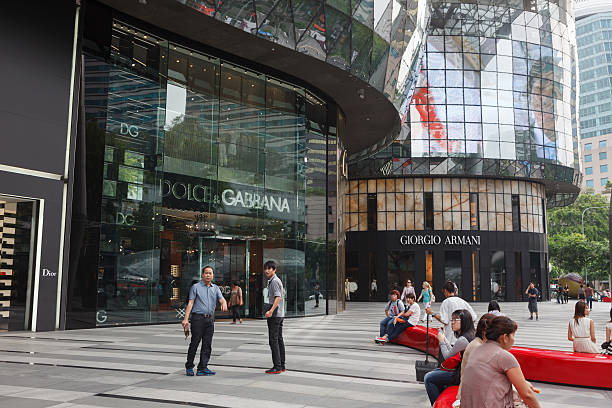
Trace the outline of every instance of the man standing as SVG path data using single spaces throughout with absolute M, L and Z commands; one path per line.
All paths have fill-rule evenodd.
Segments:
M 274 303 L 267 303 L 264 307 L 268 310 L 264 313 L 267 320 L 269 340 L 273 363 L 273 367 L 265 371 L 266 374 L 277 374 L 286 371 L 285 364 L 285 349 L 283 340 L 282 331 L 284 316 L 284 301 L 283 284 L 276 274 L 277 267 L 275 262 L 271 261 L 267 261 L 264 265 L 264 272 L 268 280 L 267 285 L 269 300 Z
M 533 313 L 537 314 L 536 315 L 536 320 L 539 320 L 537 300 L 539 295 L 539 292 L 532 281 L 525 292 L 528 296 L 528 307 L 530 314 L 529 320 L 533 320 Z
M 186 366 L 186 376 L 193 376 L 194 361 L 198 346 L 202 341 L 200 360 L 197 369 L 197 376 L 215 375 L 216 374 L 207 367 L 211 354 L 211 348 L 214 329 L 214 312 L 218 301 L 221 305 L 221 310 L 225 312 L 228 310 L 226 300 L 224 299 L 218 286 L 212 283 L 214 275 L 214 270 L 211 266 L 207 266 L 202 269 L 202 281 L 191 286 L 189 294 L 189 300 L 184 318 L 182 324 L 184 329 L 189 326 L 189 316 L 192 315 L 191 320 L 191 334 L 192 336 L 188 351 Z
M 457 310 L 464 309 L 468 310 L 472 316 L 474 322 L 478 320 L 476 314 L 470 305 L 464 300 L 456 295 L 456 285 L 451 281 L 447 281 L 443 287 L 443 293 L 445 298 L 440 307 L 440 314 L 433 314 L 431 307 L 426 309 L 427 314 L 431 315 L 444 325 L 443 329 L 446 338 L 450 340 L 452 344 L 456 341 L 456 337 L 453 335 L 452 324 L 451 326 L 452 313 Z

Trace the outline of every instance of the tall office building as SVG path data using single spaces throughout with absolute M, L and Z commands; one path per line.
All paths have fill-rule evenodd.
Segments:
M 580 99 L 579 103 L 580 121 L 580 141 L 584 174 L 582 186 L 584 191 L 599 193 L 603 192 L 608 182 L 612 180 L 608 167 L 612 164 L 609 159 L 612 154 L 612 2 L 604 0 L 576 0 L 576 30 L 578 53 L 580 85 Z
M 532 280 L 548 297 L 548 252 L 546 232 L 546 209 L 571 203 L 579 192 L 580 176 L 576 125 L 576 56 L 573 1 L 447 1 L 431 0 L 431 20 L 426 29 L 427 38 L 415 92 L 399 138 L 386 150 L 349 168 L 350 183 L 345 210 L 347 214 L 347 277 L 355 290 L 350 299 L 363 300 L 384 300 L 389 289 L 401 288 L 407 278 L 418 284 L 428 280 L 440 297 L 442 284 L 449 279 L 456 283 L 460 295 L 469 300 L 522 300 L 527 283 Z M 378 290 L 371 290 L 374 279 Z

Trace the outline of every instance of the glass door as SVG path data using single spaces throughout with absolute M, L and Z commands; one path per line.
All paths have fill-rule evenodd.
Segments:
M 16 331 L 29 330 L 31 326 L 31 319 L 34 275 L 33 275 L 35 251 L 36 223 L 37 202 L 33 201 L 0 196 L 0 331 Z

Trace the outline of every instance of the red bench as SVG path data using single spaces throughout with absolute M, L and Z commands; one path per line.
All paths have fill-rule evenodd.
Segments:
M 406 346 L 425 352 L 426 350 L 426 337 L 427 331 L 425 327 L 421 326 L 408 327 L 408 328 L 391 342 Z M 438 329 L 433 328 L 429 328 L 429 354 L 436 358 L 438 357 L 439 349 L 439 342 L 437 338 Z
M 611 297 L 603 297 L 602 300 L 602 302 L 609 303 L 611 303 L 612 299 Z
M 578 353 L 563 351 L 516 347 L 512 347 L 511 352 L 518 361 L 526 379 L 536 381 L 581 386 L 612 389 L 612 356 L 599 354 Z
M 432 408 L 451 408 L 453 403 L 455 402 L 459 386 L 449 386 L 444 390 L 436 400 Z

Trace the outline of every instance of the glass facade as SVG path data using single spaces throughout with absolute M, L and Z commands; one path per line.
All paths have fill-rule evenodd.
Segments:
M 554 206 L 573 200 L 580 182 L 578 151 L 576 142 L 575 81 L 575 28 L 571 7 L 564 1 L 508 1 L 450 2 L 435 0 L 430 2 L 433 16 L 428 27 L 423 59 L 408 117 L 403 126 L 408 127 L 392 145 L 369 160 L 354 164 L 350 173 L 363 177 L 414 175 L 418 174 L 496 176 L 557 181 L 567 186 L 565 191 L 549 191 L 548 206 Z
M 350 73 L 382 93 L 395 107 L 401 120 L 405 120 L 414 87 L 425 27 L 429 18 L 428 2 L 416 0 L 399 1 L 393 0 L 327 0 L 323 1 L 315 0 L 253 0 L 237 2 L 218 2 L 211 0 L 176 0 L 187 6 L 236 28 L 276 44 L 326 62 Z M 392 141 L 395 134 L 361 152 L 351 152 L 351 159 L 366 157 Z
M 96 320 L 98 325 L 175 321 L 181 318 L 191 284 L 199 280 L 202 267 L 211 264 L 215 269 L 214 281 L 228 298 L 232 282 L 238 281 L 244 291 L 246 316 L 261 317 L 264 289 L 263 262 L 275 260 L 286 291 L 286 316 L 298 316 L 327 312 L 326 300 L 333 300 L 334 314 L 337 283 L 335 250 L 337 243 L 335 228 L 337 212 L 335 195 L 339 184 L 336 166 L 343 152 L 337 133 L 343 121 L 335 107 L 308 90 L 281 79 L 188 48 L 114 20 L 109 54 L 86 48 L 84 59 L 84 99 L 86 138 L 87 201 L 92 204 L 87 208 L 89 245 L 98 250 Z
M 595 14 L 585 16 L 576 20 L 576 31 L 579 61 L 580 93 L 580 136 L 584 139 L 612 133 L 612 73 L 609 69 L 609 65 L 612 61 L 612 6 L 602 4 L 598 9 L 594 9 Z

